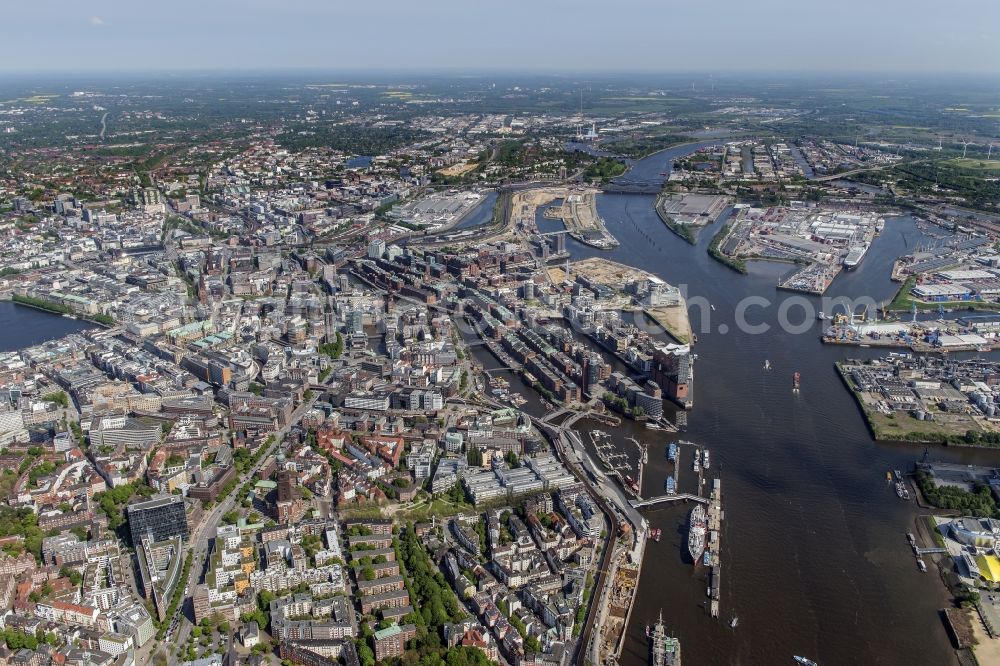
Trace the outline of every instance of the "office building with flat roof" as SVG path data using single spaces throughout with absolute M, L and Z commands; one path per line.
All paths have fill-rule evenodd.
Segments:
M 165 541 L 173 537 L 180 536 L 186 541 L 188 537 L 188 528 L 184 501 L 180 496 L 166 495 L 130 504 L 127 508 L 127 512 L 133 545 L 138 547 L 142 538 L 152 542 L 158 542 Z

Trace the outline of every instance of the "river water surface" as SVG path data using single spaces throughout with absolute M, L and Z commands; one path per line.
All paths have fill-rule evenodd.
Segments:
M 698 336 L 693 409 L 687 415 L 688 431 L 680 436 L 712 451 L 713 473 L 722 477 L 724 505 L 721 619 L 711 620 L 706 611 L 706 575 L 687 561 L 685 524 L 690 505 L 647 510 L 651 525 L 664 531 L 660 543 L 649 543 L 622 660 L 628 666 L 647 663 L 649 647 L 643 630 L 662 611 L 668 630 L 682 639 L 684 664 L 792 664 L 792 655 L 806 655 L 824 666 L 844 664 L 956 664 L 938 612 L 949 600 L 935 574 L 918 572 L 905 537 L 920 509 L 913 503 L 899 500 L 885 481 L 886 470 L 910 467 L 924 447 L 874 443 L 854 400 L 836 376 L 835 360 L 876 356 L 875 350 L 822 345 L 820 322 L 792 314 L 792 321 L 806 323 L 806 333 L 786 333 L 777 325 L 779 304 L 803 296 L 775 290 L 776 281 L 787 265 L 753 264 L 749 275 L 740 275 L 712 259 L 705 249 L 723 220 L 702 231 L 694 248 L 670 232 L 654 213 L 652 196 L 603 194 L 598 199 L 599 212 L 622 246 L 606 253 L 566 240 L 574 260 L 597 255 L 649 271 L 714 305 L 706 331 L 699 328 L 701 312 L 691 312 Z M 891 298 L 898 286 L 889 280 L 892 261 L 924 240 L 913 219 L 892 217 L 857 270 L 837 277 L 827 296 L 871 296 L 877 303 Z M 636 449 L 624 441 L 629 436 L 649 444 L 649 460 L 642 488 L 644 496 L 662 495 L 667 464 L 663 450 L 670 437 L 629 422 L 611 433 L 624 452 Z M 670 169 L 670 160 L 698 148 L 689 145 L 662 152 L 637 162 L 626 177 L 645 182 Z M 749 309 L 748 320 L 769 325 L 770 332 L 756 335 L 738 332 L 734 312 L 741 298 L 762 295 L 772 305 Z M 989 452 L 935 448 L 932 457 L 973 462 L 992 459 Z M 681 486 L 693 476 L 688 458 L 681 467 Z M 801 372 L 801 393 L 791 391 L 792 373 Z M 737 629 L 728 627 L 732 615 L 740 617 Z M 808 298 L 820 310 L 819 298 Z M 763 371 L 765 359 L 773 370 Z
M 821 345 L 820 323 L 813 320 L 806 333 L 790 334 L 777 327 L 779 303 L 802 296 L 777 291 L 774 284 L 786 265 L 755 264 L 748 275 L 737 274 L 710 258 L 705 248 L 723 220 L 702 231 L 694 248 L 667 230 L 653 210 L 653 196 L 605 194 L 598 198 L 599 211 L 621 246 L 605 253 L 566 239 L 574 260 L 597 255 L 647 270 L 714 305 L 707 330 L 697 329 L 694 408 L 687 415 L 688 431 L 680 436 L 712 451 L 713 473 L 722 476 L 724 500 L 722 618 L 713 621 L 705 610 L 705 573 L 686 561 L 686 505 L 646 511 L 652 526 L 664 529 L 662 541 L 649 544 L 622 661 L 627 666 L 647 663 L 648 648 L 644 628 L 662 611 L 668 630 L 681 638 L 685 666 L 725 664 L 792 664 L 792 654 L 808 656 L 824 666 L 847 664 L 956 664 L 937 611 L 949 602 L 937 576 L 918 572 L 905 537 L 919 511 L 914 503 L 899 501 L 884 481 L 886 470 L 909 467 L 922 453 L 923 447 L 874 443 L 853 400 L 836 375 L 833 363 L 843 358 L 876 356 L 875 350 Z M 925 239 L 911 218 L 891 218 L 857 270 L 837 277 L 828 295 L 871 296 L 879 302 L 891 297 L 897 287 L 888 279 L 892 261 Z M 0 301 L 0 350 L 17 349 L 88 327 L 84 323 Z M 643 496 L 661 495 L 667 466 L 663 451 L 669 437 L 628 422 L 611 432 L 623 452 L 636 453 L 626 436 L 649 444 L 649 462 L 643 482 Z M 671 159 L 692 152 L 698 145 L 671 149 L 636 162 L 626 178 L 649 182 L 669 170 Z M 741 298 L 762 295 L 772 305 L 750 309 L 749 320 L 771 326 L 767 334 L 754 335 L 738 332 L 734 312 Z M 955 461 L 996 462 L 993 452 L 934 448 L 932 457 Z M 463 221 L 462 228 L 488 221 L 491 200 Z M 542 411 L 536 396 L 512 376 L 511 383 L 529 399 L 528 412 Z M 689 457 L 682 462 L 681 483 L 684 489 L 692 477 Z M 473 353 L 488 368 L 499 365 L 480 347 Z M 791 393 L 791 374 L 801 372 L 801 393 Z M 737 613 L 739 626 L 730 630 L 728 619 Z M 692 313 L 697 327 L 701 313 Z

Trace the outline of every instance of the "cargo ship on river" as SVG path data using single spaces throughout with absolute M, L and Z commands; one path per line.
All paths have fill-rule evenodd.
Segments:
M 843 261 L 843 265 L 846 270 L 853 270 L 860 264 L 868 250 L 868 245 L 852 246 Z

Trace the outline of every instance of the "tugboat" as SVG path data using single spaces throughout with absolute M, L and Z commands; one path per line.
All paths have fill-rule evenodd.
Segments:
M 800 372 L 793 372 L 792 383 L 793 392 L 798 393 L 800 388 Z

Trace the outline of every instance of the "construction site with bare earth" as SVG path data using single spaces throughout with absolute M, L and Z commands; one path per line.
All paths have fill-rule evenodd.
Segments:
M 679 291 L 663 283 L 662 287 L 670 292 L 671 297 L 658 300 L 649 299 L 639 307 L 632 296 L 623 290 L 626 285 L 647 282 L 662 283 L 660 279 L 642 270 L 602 258 L 593 257 L 568 264 L 562 266 L 550 266 L 547 270 L 549 278 L 553 283 L 560 283 L 568 279 L 567 270 L 588 283 L 605 286 L 614 293 L 609 302 L 609 307 L 623 311 L 635 311 L 639 310 L 661 327 L 673 338 L 683 344 L 691 344 L 694 340 L 685 300 Z

